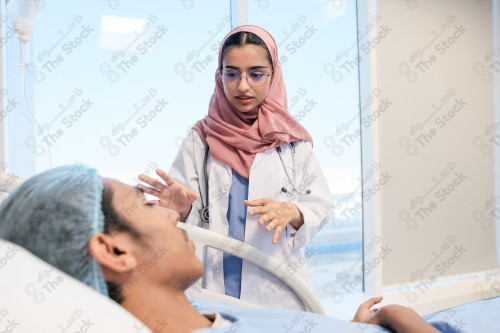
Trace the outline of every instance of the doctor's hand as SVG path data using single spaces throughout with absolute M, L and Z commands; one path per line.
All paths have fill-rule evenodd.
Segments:
M 185 221 L 190 212 L 193 202 L 197 199 L 197 194 L 179 183 L 165 171 L 158 168 L 155 173 L 164 180 L 165 184 L 158 180 L 141 173 L 138 177 L 141 181 L 151 186 L 149 187 L 139 183 L 138 186 L 140 188 L 146 193 L 159 199 L 155 200 L 160 206 L 175 210 L 175 211 L 179 212 L 181 221 Z
M 376 309 L 371 309 L 374 305 L 379 303 L 381 302 L 383 298 L 382 296 L 377 296 L 379 297 L 374 297 L 369 299 L 363 303 L 359 306 L 352 321 L 353 322 L 363 323 L 368 321 L 369 320 L 376 314 L 378 310 Z
M 244 203 L 249 207 L 257 207 L 250 210 L 248 215 L 262 215 L 257 222 L 262 227 L 267 221 L 268 223 L 265 229 L 268 232 L 274 229 L 274 235 L 272 241 L 275 245 L 277 243 L 280 233 L 285 229 L 286 225 L 291 224 L 295 229 L 299 229 L 304 223 L 302 214 L 299 210 L 296 205 L 291 202 L 274 201 L 262 198 L 264 199 L 251 200 L 253 201 L 244 200 Z

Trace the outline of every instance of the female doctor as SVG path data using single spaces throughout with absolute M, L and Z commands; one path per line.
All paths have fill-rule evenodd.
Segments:
M 333 207 L 333 199 L 312 148 L 312 137 L 288 112 L 286 93 L 275 40 L 268 32 L 259 27 L 247 25 L 234 29 L 223 39 L 215 80 L 216 86 L 209 105 L 208 115 L 197 123 L 183 142 L 169 173 L 158 168 L 157 173 L 166 183 L 161 182 L 142 174 L 138 178 L 150 186 L 140 185 L 145 192 L 158 198 L 158 204 L 179 211 L 181 221 L 198 226 L 241 240 L 280 260 L 290 274 L 298 274 L 309 283 L 304 247 L 327 221 L 327 215 Z M 302 309 L 301 302 L 288 287 L 265 271 L 236 257 L 209 248 L 206 260 L 206 288 L 264 307 Z

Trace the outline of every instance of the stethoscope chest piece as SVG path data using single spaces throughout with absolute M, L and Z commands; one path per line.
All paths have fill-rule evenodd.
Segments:
M 206 204 L 202 196 L 202 208 L 199 209 L 198 212 L 202 221 L 202 222 L 209 223 L 209 183 L 207 165 L 208 161 L 209 149 L 208 144 L 205 148 L 204 160 L 203 164 L 203 168 L 205 187 L 205 196 Z
M 200 216 L 202 221 L 208 223 L 209 221 L 209 211 L 208 207 L 204 207 L 200 209 L 199 210 L 198 212 Z

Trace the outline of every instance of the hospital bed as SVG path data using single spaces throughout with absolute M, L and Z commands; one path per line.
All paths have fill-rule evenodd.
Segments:
M 319 300 L 315 295 L 311 288 L 296 274 L 290 274 L 285 265 L 280 261 L 249 245 L 235 239 L 223 236 L 219 234 L 209 230 L 179 222 L 178 226 L 186 231 L 191 239 L 195 242 L 197 255 L 202 261 L 208 248 L 213 248 L 233 255 L 241 258 L 264 269 L 285 283 L 290 289 L 294 291 L 303 304 L 303 310 L 320 314 L 325 314 L 323 307 Z M 204 297 L 229 303 L 240 306 L 251 307 L 256 306 L 220 293 L 211 292 L 204 287 L 204 276 L 200 280 L 187 291 L 188 294 L 193 293 Z
M 6 241 L 0 240 L 0 331 L 13 332 L 122 332 L 126 333 L 151 332 L 137 319 L 123 308 L 106 297 L 48 264 L 22 248 Z M 444 332 L 500 332 L 500 296 L 443 310 L 423 318 L 434 324 Z M 246 308 L 238 312 L 242 315 L 255 317 L 255 321 L 262 322 L 261 327 L 278 320 L 280 332 L 287 323 L 294 323 L 300 320 L 307 322 L 306 318 L 313 321 L 317 327 L 326 326 L 328 330 L 318 329 L 314 332 L 342 332 L 349 333 L 388 332 L 382 328 L 345 322 L 324 316 L 308 313 L 302 315 L 295 311 L 287 311 L 288 318 L 284 311 L 269 311 L 260 309 Z M 201 297 L 196 295 L 194 301 L 199 311 L 206 313 L 215 312 L 234 312 L 237 305 L 228 306 L 226 302 Z M 236 328 L 230 332 L 252 332 L 244 327 L 240 329 Z
M 89 330 L 99 332 L 150 332 L 141 322 L 117 304 L 80 282 L 62 272 L 20 247 L 0 239 L 0 331 L 27 332 L 72 332 Z M 318 300 L 309 288 L 298 278 L 290 277 L 278 263 L 258 250 L 238 242 L 197 227 L 180 224 L 198 245 L 198 255 L 202 256 L 207 247 L 230 250 L 238 247 L 237 255 L 265 269 L 281 279 L 293 290 L 304 303 L 304 308 L 309 311 L 321 314 L 323 310 Z M 449 332 L 500 332 L 500 297 L 442 310 L 424 317 L 428 321 Z M 220 311 L 227 313 L 228 309 L 245 307 L 246 313 L 256 314 L 264 320 L 267 311 L 252 309 L 254 306 L 224 295 L 213 293 L 203 288 L 203 278 L 191 288 L 186 293 L 198 310 L 204 312 Z M 312 318 L 319 325 L 323 324 L 333 332 L 339 329 L 343 332 L 360 332 L 359 324 L 341 322 L 327 317 L 309 313 L 307 318 Z M 0 173 L 0 191 L 9 192 L 22 181 Z M 365 326 L 361 329 L 365 332 L 387 332 L 382 328 Z M 270 322 L 280 319 L 269 317 Z M 289 312 L 297 316 L 297 312 Z

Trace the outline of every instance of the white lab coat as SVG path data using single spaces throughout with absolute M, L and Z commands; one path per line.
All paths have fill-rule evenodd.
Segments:
M 305 223 L 297 230 L 289 224 L 281 233 L 277 244 L 272 243 L 273 231 L 267 232 L 256 223 L 261 215 L 253 216 L 247 215 L 245 230 L 245 242 L 280 260 L 290 274 L 298 274 L 309 284 L 309 279 L 304 247 L 326 222 L 328 213 L 333 207 L 333 199 L 313 151 L 310 143 L 298 140 L 295 144 L 295 168 L 292 167 L 291 145 L 287 144 L 281 146 L 283 160 L 291 178 L 296 180 L 295 186 L 300 192 L 311 191 L 310 195 L 298 195 L 293 192 L 276 149 L 271 149 L 256 155 L 250 170 L 248 200 L 267 198 L 273 200 L 294 202 L 303 215 Z M 232 181 L 232 171 L 231 167 L 209 155 L 207 165 L 209 184 L 209 223 L 202 222 L 198 211 L 202 206 L 202 199 L 206 202 L 206 194 L 203 165 L 205 152 L 205 145 L 196 131 L 192 130 L 185 139 L 171 168 L 170 173 L 176 180 L 197 193 L 198 197 L 194 203 L 191 211 L 185 222 L 211 230 L 223 235 L 228 235 L 228 222 L 227 217 L 229 193 Z M 287 286 L 267 272 L 250 263 L 243 261 L 240 299 L 262 307 L 302 309 L 301 302 Z M 223 257 L 221 251 L 209 249 L 205 259 L 206 289 L 225 293 L 223 274 Z M 287 193 L 282 192 L 283 185 L 288 189 Z

